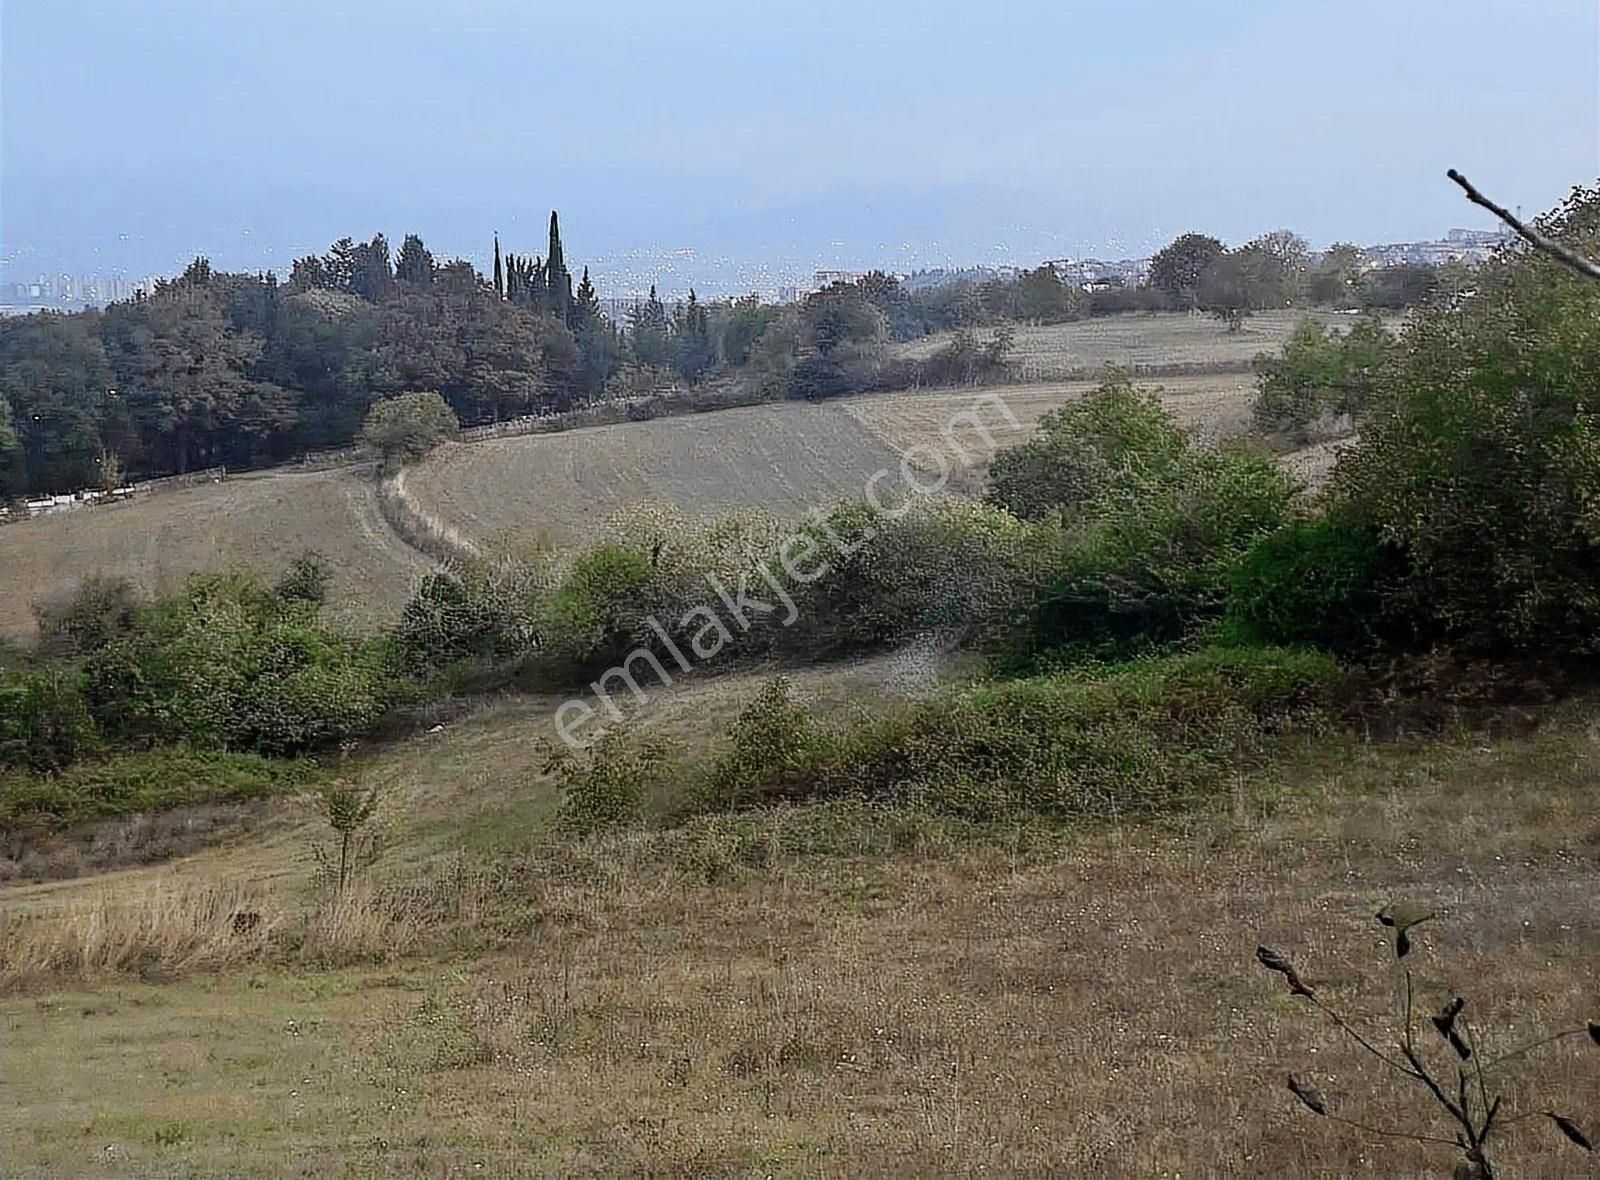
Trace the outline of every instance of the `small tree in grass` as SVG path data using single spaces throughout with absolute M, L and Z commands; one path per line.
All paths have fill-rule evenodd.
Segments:
M 420 458 L 442 443 L 454 437 L 459 429 L 459 422 L 455 413 L 438 393 L 428 391 L 404 393 L 378 401 L 369 410 L 361 432 L 361 443 L 364 448 L 380 457 L 385 467 L 391 469 Z
M 341 893 L 348 883 L 352 870 L 352 853 L 357 836 L 373 817 L 377 809 L 379 798 L 376 788 L 360 789 L 343 780 L 333 780 L 324 785 L 318 792 L 316 800 L 319 810 L 339 838 L 339 861 L 335 888 Z
M 1446 1120 L 1454 1138 L 1425 1133 L 1410 1126 L 1377 1126 L 1343 1115 L 1319 1089 L 1294 1074 L 1287 1075 L 1288 1090 L 1312 1114 L 1379 1136 L 1454 1147 L 1462 1155 L 1453 1173 L 1457 1180 L 1491 1180 L 1498 1175 L 1491 1153 L 1508 1129 L 1529 1119 L 1543 1119 L 1580 1151 L 1592 1152 L 1595 1148 L 1583 1130 L 1569 1116 L 1548 1108 L 1509 1114 L 1502 1090 L 1505 1066 L 1523 1060 L 1533 1051 L 1565 1040 L 1586 1038 L 1600 1049 L 1600 1022 L 1595 1021 L 1499 1052 L 1492 1052 L 1487 1039 L 1464 1014 L 1468 1002 L 1459 995 L 1452 996 L 1428 1022 L 1449 1064 L 1431 1063 L 1418 1034 L 1428 1031 L 1415 1016 L 1418 998 L 1411 969 L 1403 963 L 1414 947 L 1410 931 L 1435 915 L 1426 905 L 1404 902 L 1388 905 L 1377 914 L 1378 922 L 1394 932 L 1394 956 L 1404 980 L 1392 1047 L 1362 1032 L 1324 1000 L 1282 952 L 1258 945 L 1255 959 L 1263 967 L 1284 977 L 1292 995 L 1303 999 L 1344 1035 L 1382 1064 L 1410 1080 Z

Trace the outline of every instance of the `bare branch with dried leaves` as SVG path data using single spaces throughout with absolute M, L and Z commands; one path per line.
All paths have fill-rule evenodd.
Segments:
M 1458 171 L 1452 167 L 1447 173 L 1448 177 L 1461 187 L 1469 200 L 1492 213 L 1536 249 L 1550 256 L 1581 275 L 1600 282 L 1600 264 L 1581 255 L 1564 244 L 1534 230 L 1502 206 L 1488 198 Z

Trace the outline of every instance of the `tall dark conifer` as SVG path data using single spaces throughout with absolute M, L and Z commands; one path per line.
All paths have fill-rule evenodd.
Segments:
M 546 279 L 548 306 L 552 313 L 565 321 L 572 299 L 572 280 L 565 264 L 557 213 L 553 210 L 550 217 L 549 240 L 549 250 L 546 262 Z
M 498 298 L 505 298 L 506 293 L 500 246 L 497 233 L 494 238 L 494 259 L 493 263 L 494 271 L 494 287 Z

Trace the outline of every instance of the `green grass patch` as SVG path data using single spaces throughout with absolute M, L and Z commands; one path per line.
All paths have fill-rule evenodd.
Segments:
M 895 711 L 844 729 L 824 727 L 788 698 L 781 683 L 765 690 L 734 728 L 732 749 L 690 790 L 682 812 L 698 816 L 770 804 L 854 797 L 890 802 L 980 823 L 1032 815 L 1055 820 L 1106 819 L 1155 814 L 1200 801 L 1221 791 L 1237 772 L 1260 758 L 1275 735 L 1311 727 L 1335 699 L 1342 674 L 1335 660 L 1317 653 L 1271 648 L 1216 649 L 1088 671 L 993 683 Z
M 205 803 L 240 802 L 299 791 L 317 780 L 315 764 L 305 760 L 278 760 L 251 755 L 168 747 L 121 755 L 105 761 L 76 764 L 56 774 L 17 772 L 0 776 L 0 825 L 8 827 L 35 821 L 57 828 L 89 821 Z

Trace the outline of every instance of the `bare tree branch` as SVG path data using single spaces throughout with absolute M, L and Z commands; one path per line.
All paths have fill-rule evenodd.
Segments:
M 1491 212 L 1536 249 L 1549 255 L 1568 267 L 1590 279 L 1600 282 L 1600 264 L 1584 257 L 1565 245 L 1533 230 L 1506 209 L 1486 197 L 1458 171 L 1452 168 L 1447 173 L 1448 177 L 1462 188 L 1469 200 Z

